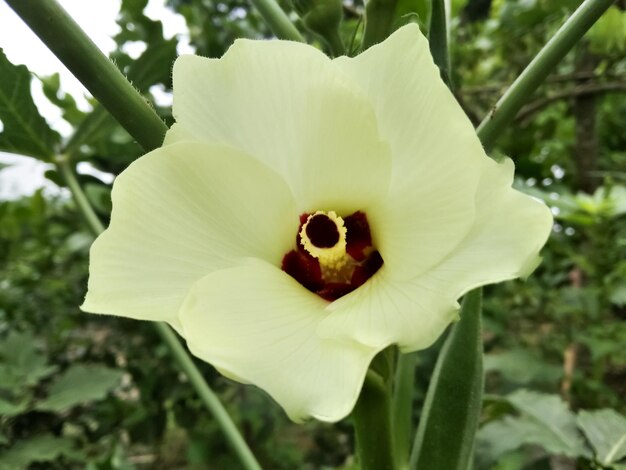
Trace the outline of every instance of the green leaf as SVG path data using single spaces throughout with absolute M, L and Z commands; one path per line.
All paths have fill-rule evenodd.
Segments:
M 626 418 L 613 410 L 609 409 L 594 411 L 580 411 L 577 418 L 578 423 L 584 432 L 595 452 L 595 458 L 602 466 L 608 466 L 626 457 Z
M 35 339 L 31 334 L 12 332 L 2 341 L 0 341 L 0 389 L 11 389 L 12 392 L 21 393 L 21 389 L 25 387 L 37 384 L 41 379 L 46 377 L 55 372 L 56 366 L 48 365 L 46 357 L 36 349 Z
M 577 429 L 576 419 L 573 413 L 568 409 L 567 405 L 559 396 L 534 392 L 526 390 L 519 390 L 508 396 L 507 400 L 516 408 L 532 421 L 535 425 L 537 439 L 533 442 L 543 447 L 549 452 L 553 454 L 565 455 L 571 457 L 588 456 L 589 452 L 585 448 L 583 440 Z
M 562 369 L 558 366 L 547 364 L 530 351 L 522 349 L 514 349 L 498 353 L 485 355 L 484 362 L 485 372 L 497 372 L 510 382 L 518 384 L 541 383 L 551 384 L 558 380 L 562 374 Z
M 149 44 L 147 48 L 143 53 L 129 68 L 127 76 L 139 91 L 144 92 L 151 86 L 158 83 L 171 84 L 171 71 L 169 66 L 164 66 L 164 64 L 171 65 L 174 61 L 177 55 L 177 39 L 174 38 L 169 40 L 160 40 Z
M 7 58 L 2 49 L 0 49 L 0 110 L 0 120 L 4 127 L 0 135 L 0 150 L 34 157 L 50 161 L 55 152 L 55 147 L 60 141 L 59 135 L 51 129 L 39 113 L 32 99 L 30 91 L 31 75 L 27 68 L 23 65 L 15 66 Z
M 46 97 L 55 105 L 62 109 L 63 118 L 71 124 L 75 125 L 84 119 L 85 113 L 78 109 L 76 102 L 72 95 L 63 92 L 60 88 L 60 77 L 58 73 L 52 75 L 47 77 L 40 77 L 43 87 L 43 91 Z
M 50 435 L 41 435 L 24 441 L 20 441 L 8 450 L 0 455 L 0 470 L 21 470 L 27 468 L 30 463 L 37 462 L 45 462 L 54 460 L 63 455 L 71 456 L 75 454 L 72 441 L 66 438 L 61 438 Z
M 410 469 L 429 469 L 468 470 L 473 455 L 474 439 L 482 406 L 483 375 L 482 360 L 483 356 L 481 318 L 482 290 L 478 289 L 467 294 L 464 298 L 460 322 L 454 326 L 441 351 L 429 386 L 411 457 Z
M 22 400 L 16 403 L 9 401 L 0 398 L 0 416 L 5 417 L 9 417 L 18 415 L 25 411 L 28 407 L 28 400 Z
M 36 409 L 47 411 L 62 412 L 72 407 L 85 402 L 103 399 L 119 382 L 123 374 L 121 371 L 115 370 L 102 366 L 95 366 L 75 365 L 67 370 L 54 382 L 50 388 L 48 397 L 37 404 Z
M 499 420 L 490 422 L 479 430 L 477 434 L 477 453 L 480 460 L 490 464 L 500 460 L 505 455 L 526 445 L 540 445 L 546 440 L 550 441 L 552 437 L 545 427 L 538 423 L 527 417 L 520 417 L 507 416 Z

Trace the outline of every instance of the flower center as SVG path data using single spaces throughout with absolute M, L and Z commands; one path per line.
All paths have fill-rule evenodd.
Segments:
M 313 214 L 308 216 L 299 233 L 300 239 L 300 243 L 309 254 L 314 258 L 318 259 L 321 266 L 333 268 L 337 268 L 346 263 L 346 238 L 347 230 L 343 219 L 337 215 L 332 211 L 326 213 L 318 211 Z
M 282 259 L 282 269 L 293 277 L 305 287 L 325 299 L 332 301 L 352 291 L 367 281 L 384 264 L 381 255 L 373 246 L 369 225 L 365 213 L 360 211 L 343 218 L 332 211 L 326 212 L 318 211 L 311 214 L 301 214 L 300 225 L 296 237 L 296 249 L 290 251 Z

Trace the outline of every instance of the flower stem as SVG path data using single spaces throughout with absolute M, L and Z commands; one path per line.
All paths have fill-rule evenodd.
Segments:
M 391 411 L 390 388 L 384 379 L 377 373 L 370 369 L 367 374 L 362 390 L 353 412 L 353 418 L 356 437 L 356 443 L 361 470 L 396 470 L 393 439 L 393 431 L 391 419 Z
M 216 394 L 212 391 L 170 327 L 163 323 L 153 323 L 161 339 L 168 347 L 177 364 L 183 371 L 202 401 L 218 423 L 231 446 L 238 456 L 241 463 L 246 470 L 260 470 L 261 468 Z M 57 168 L 64 178 L 80 211 L 85 218 L 92 233 L 97 236 L 104 231 L 104 227 L 89 202 L 76 177 L 69 160 L 66 156 L 60 156 L 55 159 Z
M 362 51 L 382 41 L 388 37 L 391 31 L 393 24 L 397 0 L 369 0 L 366 4 L 365 27 L 362 45 Z
M 135 89 L 119 70 L 98 48 L 76 23 L 55 0 L 5 0 L 9 5 L 46 45 L 83 84 L 92 94 L 135 139 L 148 151 L 161 146 L 167 127 L 145 99 Z
M 78 181 L 71 167 L 67 156 L 62 155 L 55 158 L 55 162 L 57 169 L 64 179 L 70 190 L 75 202 L 95 237 L 105 230 L 102 223 L 89 202 Z
M 305 42 L 303 37 L 290 20 L 286 14 L 275 0 L 251 0 L 251 2 L 259 12 L 273 33 L 280 39 L 289 40 L 299 42 Z
M 519 110 L 526 103 L 531 95 L 543 82 L 557 64 L 582 37 L 604 12 L 613 4 L 613 0 L 585 0 L 551 39 L 541 50 L 495 105 L 489 114 L 478 127 L 477 132 L 485 148 L 489 150 L 507 125 L 512 121 Z

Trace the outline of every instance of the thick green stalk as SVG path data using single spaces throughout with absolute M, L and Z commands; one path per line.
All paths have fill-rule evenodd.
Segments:
M 212 391 L 170 327 L 163 323 L 153 323 L 161 339 L 169 348 L 170 352 L 179 366 L 183 371 L 205 405 L 218 423 L 231 446 L 238 456 L 243 467 L 247 470 L 261 470 L 260 466 L 245 442 L 216 394 Z M 78 181 L 67 157 L 59 156 L 56 160 L 56 166 L 64 178 L 80 211 L 85 218 L 92 233 L 97 236 L 104 231 L 104 227 L 89 202 Z
M 161 146 L 167 127 L 144 98 L 139 94 L 118 69 L 99 49 L 55 0 L 5 0 L 9 5 L 94 96 L 133 137 L 148 151 Z
M 390 35 L 395 17 L 395 11 L 398 0 L 370 0 L 366 3 L 365 18 L 365 27 L 361 49 L 364 50 L 384 40 Z
M 448 41 L 449 37 L 448 32 L 448 20 L 446 12 L 445 0 L 432 0 L 432 6 L 429 33 L 429 44 L 431 53 L 435 63 L 438 67 L 442 78 L 449 88 L 451 88 L 450 71 L 451 64 L 450 63 Z
M 290 20 L 286 14 L 275 0 L 251 0 L 251 2 L 259 12 L 273 33 L 280 39 L 295 41 L 300 42 L 305 42 L 303 37 Z
M 384 379 L 371 369 L 367 374 L 358 400 L 353 411 L 353 417 L 358 455 L 361 470 L 396 470 L 391 412 L 390 388 Z
M 543 82 L 558 63 L 572 48 L 605 11 L 613 4 L 615 0 L 585 0 L 580 6 L 541 50 L 495 105 L 490 113 L 479 125 L 477 132 L 485 148 L 489 150 L 505 128 L 514 119 L 516 114 L 534 92 Z

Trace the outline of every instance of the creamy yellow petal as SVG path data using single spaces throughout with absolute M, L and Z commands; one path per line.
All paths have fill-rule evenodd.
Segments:
M 392 178 L 389 196 L 368 216 L 371 220 L 380 250 L 393 275 L 406 280 L 422 273 L 436 264 L 462 240 L 471 225 L 474 215 L 474 196 L 480 175 L 481 161 L 487 158 L 470 121 L 443 82 L 429 52 L 428 43 L 415 24 L 401 28 L 381 44 L 372 47 L 354 59 L 342 57 L 333 61 L 356 82 L 374 106 L 380 134 L 390 145 L 393 158 Z
M 310 416 L 325 421 L 338 421 L 352 410 L 360 391 L 369 363 L 377 351 L 354 342 L 322 339 L 317 336 L 316 328 L 325 315 L 324 308 L 328 303 L 308 291 L 288 275 L 270 264 L 256 260 L 251 260 L 242 266 L 214 272 L 195 284 L 181 310 L 180 319 L 189 348 L 197 356 L 213 365 L 230 376 L 257 385 L 271 395 L 285 410 L 292 419 L 298 421 Z
M 327 306 L 328 315 L 319 325 L 318 332 L 321 337 L 350 341 L 355 340 L 366 346 L 381 349 L 393 344 L 398 344 L 405 351 L 423 349 L 431 345 L 457 316 L 458 304 L 450 296 L 446 290 L 436 290 L 429 284 L 427 279 L 420 278 L 407 281 L 398 280 L 391 277 L 389 268 L 383 267 L 361 287 Z
M 511 188 L 513 180 L 514 166 L 510 159 L 506 159 L 501 163 L 490 161 L 486 162 L 476 200 L 477 211 L 473 226 L 469 233 L 451 254 L 436 267 L 426 274 L 430 284 L 436 288 L 448 287 L 453 297 L 457 297 L 478 286 L 529 275 L 538 264 L 539 252 L 549 237 L 553 223 L 553 217 L 548 207 L 542 202 Z
M 112 194 L 113 209 L 110 227 L 93 243 L 90 256 L 90 272 L 88 292 L 82 309 L 93 313 L 103 313 L 142 319 L 170 321 L 175 324 L 178 310 L 189 290 L 196 281 L 212 271 L 232 266 L 242 257 L 258 257 L 278 265 L 285 252 L 291 249 L 298 224 L 293 199 L 288 187 L 277 174 L 256 160 L 239 151 L 226 146 L 197 143 L 178 143 L 152 151 L 136 161 L 115 180 Z
M 458 298 L 475 287 L 528 275 L 536 265 L 540 250 L 548 238 L 552 224 L 552 217 L 548 208 L 542 203 L 511 188 L 513 177 L 513 164 L 509 159 L 500 164 L 486 159 L 476 199 L 476 217 L 470 231 L 451 253 L 435 267 L 411 280 L 399 280 L 391 274 L 392 268 L 386 265 L 363 286 L 327 307 L 331 313 L 318 328 L 321 336 L 332 338 L 353 339 L 372 347 L 381 348 L 393 343 L 399 344 L 404 351 L 423 349 L 433 343 L 456 316 Z
M 292 42 L 238 40 L 221 59 L 210 59 L 194 56 L 181 56 L 174 65 L 174 115 L 177 122 L 166 136 L 166 143 L 192 139 L 211 142 L 223 142 L 242 149 L 267 164 L 284 177 L 290 186 L 300 211 L 331 210 L 346 214 L 367 208 L 386 194 L 391 169 L 389 147 L 379 136 L 374 111 L 369 101 L 329 59 L 313 47 Z

